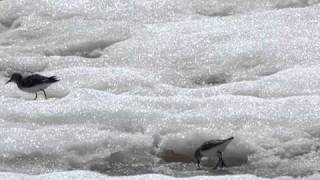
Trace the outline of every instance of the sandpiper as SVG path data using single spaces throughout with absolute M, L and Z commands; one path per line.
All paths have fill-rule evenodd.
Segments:
M 203 143 L 200 147 L 196 149 L 194 156 L 197 161 L 197 165 L 199 169 L 200 167 L 201 158 L 205 156 L 206 157 L 210 158 L 211 157 L 218 157 L 219 159 L 214 169 L 216 169 L 219 167 L 223 168 L 222 167 L 226 166 L 226 165 L 222 157 L 222 154 L 224 150 L 225 150 L 227 146 L 234 138 L 235 137 L 230 137 L 230 138 L 222 140 L 210 140 Z
M 47 100 L 47 96 L 45 92 L 45 89 L 51 85 L 51 84 L 56 82 L 59 81 L 55 76 L 47 77 L 37 74 L 33 74 L 29 76 L 23 77 L 21 74 L 17 73 L 13 73 L 11 76 L 10 80 L 6 82 L 6 84 L 10 82 L 15 82 L 20 90 L 31 93 L 35 93 L 36 95 L 34 99 L 35 101 L 37 98 L 37 92 L 42 91 L 43 91 L 44 95 Z

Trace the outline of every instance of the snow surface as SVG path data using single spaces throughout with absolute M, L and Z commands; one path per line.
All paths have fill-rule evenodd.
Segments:
M 0 173 L 0 179 L 11 180 L 27 180 L 48 179 L 71 180 L 75 179 L 82 180 L 93 180 L 91 179 L 100 180 L 104 180 L 108 179 L 117 180 L 146 180 L 155 179 L 153 180 L 162 179 L 176 179 L 183 180 L 187 179 L 194 180 L 267 180 L 267 178 L 262 178 L 251 175 L 246 175 L 224 176 L 215 176 L 207 177 L 209 176 L 204 176 L 185 178 L 176 178 L 168 176 L 154 174 L 144 175 L 133 176 L 115 177 L 107 176 L 96 173 L 89 172 L 83 171 L 73 171 L 69 172 L 64 172 L 45 174 L 44 175 L 30 176 L 22 174 L 4 173 Z M 320 175 L 314 175 L 304 178 L 299 178 L 297 179 L 312 180 L 316 180 L 320 178 Z M 282 177 L 278 178 L 274 178 L 274 180 L 293 180 L 293 178 L 287 177 Z
M 320 169 L 320 63 L 320 9 L 318 0 L 232 0 L 180 0 L 176 1 L 166 0 L 74 0 L 70 1 L 60 0 L 51 1 L 39 0 L 2 0 L 0 4 L 0 77 L 0 134 L 0 171 L 11 172 L 0 174 L 0 178 L 57 178 L 91 177 L 102 178 L 107 177 L 91 171 L 96 171 L 109 175 L 131 175 L 155 173 L 183 177 L 208 175 L 249 174 L 266 177 L 291 176 L 306 176 L 317 174 Z M 13 71 L 28 74 L 35 72 L 45 75 L 56 75 L 60 80 L 46 90 L 49 99 L 33 101 L 34 95 L 22 92 L 13 84 L 4 85 Z M 220 171 L 209 170 L 216 160 L 203 160 L 203 168 L 197 171 L 193 157 L 194 151 L 203 141 L 215 138 L 225 138 L 234 136 L 224 155 L 228 169 Z M 65 172 L 36 176 L 28 176 L 17 173 L 36 174 L 70 170 L 89 170 L 69 174 Z M 257 176 L 218 177 L 222 179 L 245 179 Z M 158 175 L 145 175 L 140 178 L 160 178 L 168 177 Z M 318 174 L 310 177 L 317 180 Z

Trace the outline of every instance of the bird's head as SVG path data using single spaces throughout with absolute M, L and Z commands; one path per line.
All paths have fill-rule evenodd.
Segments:
M 199 147 L 195 152 L 194 155 L 195 160 L 196 158 L 198 168 L 200 168 L 200 164 L 202 156 L 203 156 Z
M 5 83 L 8 84 L 9 82 L 13 82 L 17 83 L 18 82 L 22 79 L 22 75 L 18 73 L 13 73 L 11 76 L 10 80 Z

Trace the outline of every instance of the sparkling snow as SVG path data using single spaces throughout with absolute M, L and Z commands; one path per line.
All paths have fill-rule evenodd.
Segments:
M 270 178 L 282 176 L 310 176 L 305 179 L 318 179 L 320 168 L 320 13 L 320 0 L 173 0 L 54 0 L 1 0 L 0 5 L 0 85 L 0 123 L 0 179 L 40 179 L 44 178 L 61 179 L 104 179 L 112 176 L 137 175 L 122 178 L 153 179 L 169 178 L 158 174 L 180 177 L 226 175 L 219 177 L 194 177 L 194 179 L 255 179 L 259 176 Z M 230 167 L 220 171 L 210 170 L 216 160 L 203 160 L 203 168 L 197 171 L 193 157 L 194 150 L 204 141 L 215 138 L 225 138 L 235 136 L 225 152 L 225 162 Z M 38 100 L 34 101 L 34 95 L 20 91 L 15 84 L 4 85 L 12 72 L 20 72 L 25 75 L 35 72 L 45 75 L 54 75 L 61 79 L 46 90 L 49 99 L 45 100 L 40 92 Z

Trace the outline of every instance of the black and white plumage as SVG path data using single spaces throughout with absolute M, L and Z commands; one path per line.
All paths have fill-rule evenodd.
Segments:
M 10 82 L 15 82 L 20 90 L 31 93 L 35 93 L 36 95 L 34 99 L 37 99 L 37 92 L 41 91 L 44 93 L 46 100 L 47 98 L 47 96 L 45 92 L 45 89 L 51 85 L 51 84 L 56 82 L 59 81 L 55 76 L 47 77 L 37 74 L 33 74 L 29 76 L 24 77 L 20 74 L 18 73 L 14 73 L 13 75 L 12 73 L 10 80 L 6 82 L 6 84 Z
M 222 154 L 224 150 L 225 150 L 227 146 L 234 138 L 235 137 L 230 137 L 230 138 L 222 140 L 210 140 L 203 143 L 200 147 L 196 149 L 194 156 L 197 161 L 197 165 L 199 169 L 200 167 L 201 158 L 205 156 L 206 157 L 218 157 L 219 159 L 215 167 L 213 168 L 215 169 L 219 167 L 223 167 L 226 166 L 225 162 L 223 161 Z

